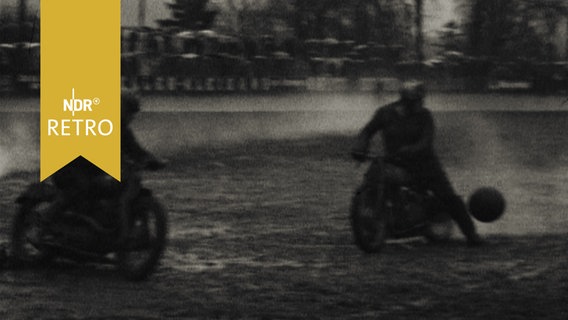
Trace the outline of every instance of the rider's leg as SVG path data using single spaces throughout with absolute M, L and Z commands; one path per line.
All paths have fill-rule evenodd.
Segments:
M 384 165 L 378 161 L 373 161 L 365 175 L 365 188 L 368 188 L 370 195 L 377 195 L 366 201 L 372 201 L 369 205 L 374 208 L 378 208 L 379 203 L 376 202 L 383 197 L 384 191 Z
M 438 163 L 433 162 L 426 167 L 421 168 L 421 178 L 427 183 L 429 188 L 440 198 L 447 208 L 449 213 L 452 218 L 458 225 L 461 231 L 467 239 L 469 245 L 476 245 L 481 243 L 481 240 L 477 232 L 474 224 L 467 210 L 467 208 L 464 202 L 455 192 L 445 172 Z
M 121 193 L 119 199 L 119 203 L 118 209 L 119 219 L 121 223 L 120 236 L 118 242 L 123 244 L 126 242 L 129 232 L 130 227 L 130 223 L 128 215 L 128 210 L 131 203 L 135 196 L 139 193 L 140 183 L 140 178 L 134 171 L 127 168 L 121 171 L 122 179 Z

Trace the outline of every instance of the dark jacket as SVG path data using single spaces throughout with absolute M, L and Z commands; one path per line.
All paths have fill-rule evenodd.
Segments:
M 382 131 L 382 136 L 386 154 L 390 156 L 395 156 L 411 160 L 419 158 L 430 158 L 435 156 L 433 144 L 434 134 L 434 123 L 430 111 L 423 107 L 418 107 L 411 112 L 405 115 L 400 114 L 394 109 L 402 102 L 398 101 L 378 108 L 373 117 L 362 130 L 358 136 L 353 152 L 366 153 L 371 139 L 378 131 Z

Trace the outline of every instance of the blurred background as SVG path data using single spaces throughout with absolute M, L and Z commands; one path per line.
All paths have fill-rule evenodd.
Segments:
M 122 0 L 122 68 L 123 86 L 149 92 L 190 93 L 194 92 L 319 91 L 369 91 L 378 87 L 388 91 L 396 89 L 398 79 L 420 78 L 428 81 L 432 90 L 470 92 L 503 91 L 525 91 L 543 93 L 565 93 L 568 82 L 568 2 L 561 0 L 237 0 Z M 0 5 L 0 92 L 7 93 L 19 92 L 37 94 L 39 87 L 40 17 L 38 0 L 3 0 Z
M 567 123 L 568 0 L 121 0 L 122 87 L 141 90 L 141 111 L 132 127 L 141 145 L 169 163 L 167 169 L 144 176 L 144 184 L 167 206 L 170 230 L 168 245 L 161 269 L 147 284 L 123 283 L 95 268 L 69 268 L 37 272 L 0 272 L 0 318 L 78 318 L 144 316 L 149 319 L 174 318 L 284 318 L 303 317 L 359 319 L 365 318 L 430 319 L 464 318 L 477 319 L 511 318 L 566 319 L 568 215 L 568 146 Z M 398 82 L 408 78 L 424 79 L 430 92 L 425 100 L 436 121 L 436 150 L 457 193 L 465 199 L 480 186 L 492 186 L 503 192 L 508 205 L 504 217 L 491 224 L 477 223 L 481 234 L 492 242 L 482 250 L 462 250 L 462 236 L 447 245 L 427 245 L 419 241 L 389 244 L 383 255 L 364 255 L 355 247 L 348 217 L 351 198 L 368 168 L 354 163 L 348 154 L 356 135 L 379 106 L 396 100 Z M 8 242 L 17 195 L 39 179 L 40 147 L 40 39 L 40 0 L 0 0 L 0 245 Z M 371 150 L 381 152 L 380 137 L 376 137 Z

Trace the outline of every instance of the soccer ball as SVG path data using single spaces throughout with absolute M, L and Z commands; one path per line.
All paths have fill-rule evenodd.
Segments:
M 483 187 L 476 190 L 470 197 L 468 203 L 470 214 L 476 219 L 481 222 L 493 222 L 500 218 L 504 212 L 506 204 L 503 195 L 497 189 L 490 187 Z

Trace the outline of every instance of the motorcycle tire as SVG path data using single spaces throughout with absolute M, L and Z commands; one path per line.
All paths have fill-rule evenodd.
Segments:
M 148 243 L 139 247 L 122 249 L 117 254 L 119 270 L 125 278 L 135 281 L 143 280 L 149 277 L 156 269 L 165 248 L 167 231 L 167 218 L 165 209 L 157 200 L 150 196 L 135 200 L 136 205 L 132 208 L 131 225 L 131 234 L 138 228 L 147 228 L 148 232 L 152 232 L 152 234 L 148 234 Z
M 49 204 L 45 202 L 40 202 L 36 203 L 25 203 L 21 204 L 12 224 L 11 243 L 11 255 L 15 264 L 29 266 L 35 266 L 47 264 L 54 258 L 47 248 L 41 246 L 41 242 L 40 235 L 42 227 L 39 222 L 36 211 L 39 206 Z
M 379 197 L 367 188 L 364 188 L 357 191 L 352 199 L 350 211 L 350 220 L 354 236 L 355 244 L 363 251 L 367 253 L 376 253 L 380 252 L 384 245 L 387 238 L 387 220 L 385 216 L 381 214 L 379 209 L 382 199 L 375 199 Z

